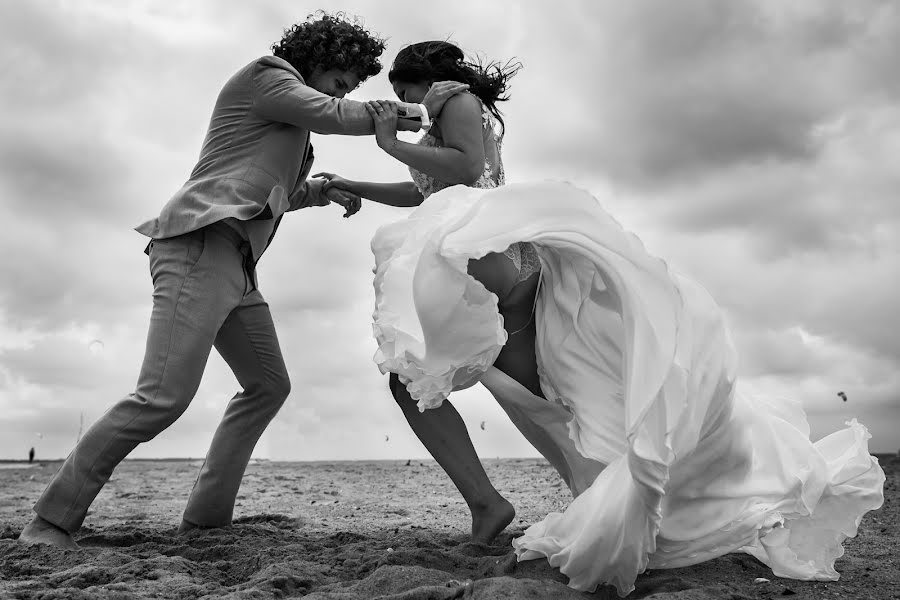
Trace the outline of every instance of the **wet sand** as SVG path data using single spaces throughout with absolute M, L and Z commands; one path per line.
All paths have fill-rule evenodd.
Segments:
M 492 546 L 467 544 L 468 512 L 456 490 L 437 465 L 429 461 L 332 462 L 315 463 L 256 463 L 249 465 L 239 497 L 233 527 L 178 536 L 174 533 L 201 461 L 125 461 L 98 498 L 76 538 L 82 550 L 66 551 L 44 546 L 25 547 L 14 541 L 31 515 L 30 508 L 60 463 L 21 464 L 0 470 L 0 599 L 261 598 L 303 597 L 314 600 L 393 600 L 618 598 L 613 588 L 604 587 L 593 594 L 581 594 L 565 586 L 566 577 L 541 560 L 516 563 L 509 541 L 548 512 L 563 509 L 570 500 L 568 491 L 545 461 L 534 459 L 485 460 L 486 468 L 497 488 L 517 507 L 517 518 Z M 845 542 L 846 553 L 835 565 L 842 576 L 840 582 L 802 582 L 777 578 L 763 565 L 748 555 L 734 554 L 688 568 L 652 571 L 641 575 L 630 598 L 679 599 L 849 598 L 862 600 L 900 598 L 900 530 L 900 457 L 882 455 L 879 459 L 887 475 L 884 508 L 864 517 L 858 537 Z

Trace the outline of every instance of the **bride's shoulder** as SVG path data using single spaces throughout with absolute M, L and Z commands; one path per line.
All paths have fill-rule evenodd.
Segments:
M 451 114 L 480 114 L 482 111 L 482 102 L 478 97 L 468 92 L 462 92 L 451 97 L 446 101 L 441 113 L 442 116 L 449 110 Z

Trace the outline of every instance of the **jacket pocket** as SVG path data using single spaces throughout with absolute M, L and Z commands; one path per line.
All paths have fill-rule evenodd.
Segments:
M 238 177 L 230 177 L 225 179 L 234 182 L 240 182 L 258 190 L 262 193 L 262 197 L 267 197 L 273 188 L 279 184 L 279 179 L 267 171 L 255 165 L 251 165 Z
M 206 248 L 206 232 L 202 229 L 170 238 L 153 239 L 149 245 L 150 271 L 155 286 L 159 283 L 158 278 L 164 275 L 171 276 L 184 280 L 191 276 L 205 254 Z
M 241 196 L 251 201 L 259 206 L 259 213 L 252 220 L 275 218 L 284 212 L 287 208 L 287 200 L 284 186 L 279 179 L 264 169 L 254 165 L 245 170 L 240 177 L 231 177 L 223 180 L 226 184 L 237 196 Z

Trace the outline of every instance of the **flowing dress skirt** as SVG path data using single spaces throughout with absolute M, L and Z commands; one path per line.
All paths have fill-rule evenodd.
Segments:
M 378 345 L 375 360 L 383 372 L 397 372 L 421 410 L 439 406 L 451 391 L 483 382 L 507 412 L 515 412 L 559 448 L 554 464 L 577 496 L 563 513 L 551 513 L 513 542 L 520 561 L 544 557 L 568 577 L 572 588 L 591 591 L 603 583 L 614 584 L 623 595 L 633 590 L 635 578 L 646 569 L 683 567 L 736 551 L 748 552 L 769 566 L 778 577 L 835 581 L 834 560 L 843 554 L 842 540 L 855 535 L 863 514 L 882 505 L 884 473 L 868 451 L 869 432 L 857 421 L 813 444 L 804 412 L 796 402 L 744 396 L 734 390 L 737 355 L 719 308 L 703 287 L 669 269 L 664 261 L 649 254 L 635 235 L 625 231 L 590 194 L 569 184 L 546 182 L 479 189 L 455 186 L 432 195 L 406 219 L 380 227 L 371 244 L 376 259 L 374 332 Z M 536 352 L 544 401 L 492 366 L 506 339 L 496 297 L 466 273 L 467 260 L 503 250 L 516 241 L 534 242 L 543 266 L 536 310 Z

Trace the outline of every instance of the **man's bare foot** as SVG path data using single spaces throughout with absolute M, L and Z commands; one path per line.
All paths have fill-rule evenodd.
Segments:
M 511 523 L 515 516 L 515 510 L 511 503 L 501 497 L 488 506 L 476 508 L 469 507 L 472 513 L 472 543 L 488 544 Z
M 206 529 L 206 528 L 187 521 L 183 519 L 178 529 L 177 534 L 182 535 L 187 533 L 193 530 L 202 529 Z
M 47 544 L 66 549 L 79 549 L 80 547 L 74 540 L 70 533 L 42 518 L 36 515 L 25 527 L 18 538 L 19 542 L 27 545 L 42 544 Z
M 194 530 L 207 530 L 221 528 L 216 526 L 204 526 L 195 524 L 190 522 L 183 519 L 178 529 L 177 534 L 182 535 Z

